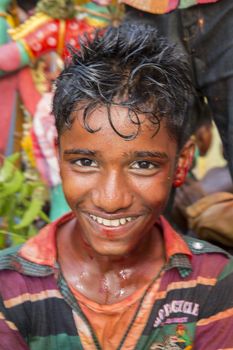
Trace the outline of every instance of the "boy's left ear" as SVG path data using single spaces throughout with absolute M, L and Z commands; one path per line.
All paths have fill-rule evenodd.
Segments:
M 180 152 L 176 167 L 175 173 L 173 181 L 173 187 L 180 187 L 185 181 L 187 173 L 188 173 L 192 166 L 195 152 L 195 141 L 194 137 L 191 137 L 185 144 Z

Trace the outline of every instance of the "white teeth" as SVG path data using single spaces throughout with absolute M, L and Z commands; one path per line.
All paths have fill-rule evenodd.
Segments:
M 103 225 L 106 226 L 111 226 L 111 221 L 106 219 L 103 219 Z
M 127 222 L 125 218 L 121 218 L 120 220 L 120 224 L 123 225 Z
M 90 216 L 93 220 L 99 222 L 97 223 L 101 224 L 105 226 L 112 227 L 117 227 L 121 225 L 124 225 L 129 222 L 132 221 L 132 217 L 123 218 L 112 220 L 110 220 L 95 216 L 95 215 L 90 214 Z
M 103 223 L 103 219 L 101 217 L 97 217 L 97 221 L 100 225 L 101 224 Z
M 111 226 L 112 226 L 116 227 L 120 225 L 120 220 L 111 220 Z

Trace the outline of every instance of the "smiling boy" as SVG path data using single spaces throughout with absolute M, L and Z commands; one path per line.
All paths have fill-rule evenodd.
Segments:
M 176 55 L 175 50 L 160 39 L 152 27 L 123 24 L 118 28 L 110 28 L 104 33 L 97 33 L 94 38 L 86 38 L 78 52 L 73 49 L 72 60 L 58 78 L 53 107 L 58 133 L 57 149 L 64 192 L 72 212 L 43 229 L 39 234 L 20 247 L 12 248 L 1 253 L 0 260 L 0 292 L 1 296 L 0 313 L 0 349 L 73 350 L 167 349 L 172 338 L 172 347 L 203 350 L 228 349 L 233 348 L 233 290 L 232 261 L 226 252 L 205 242 L 183 237 L 174 231 L 162 215 L 172 187 L 181 185 L 191 164 L 195 145 L 189 139 L 193 127 L 186 111 L 193 95 L 186 63 Z M 182 340 L 176 330 L 183 330 Z

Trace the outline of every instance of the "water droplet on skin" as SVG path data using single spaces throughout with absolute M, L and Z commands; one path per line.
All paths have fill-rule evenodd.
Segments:
M 126 279 L 126 275 L 124 270 L 123 270 L 119 272 L 119 275 L 125 280 Z
M 123 289 L 121 289 L 119 293 L 120 298 L 121 297 L 125 294 L 125 290 Z
M 78 281 L 75 285 L 75 288 L 82 293 L 82 292 L 86 291 L 85 290 L 82 284 Z
M 122 279 L 126 280 L 130 276 L 131 272 L 129 269 L 124 269 L 120 271 L 119 274 Z

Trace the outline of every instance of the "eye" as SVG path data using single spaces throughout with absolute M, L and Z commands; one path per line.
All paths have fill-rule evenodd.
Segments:
M 158 168 L 158 165 L 155 164 L 151 162 L 147 161 L 138 161 L 134 162 L 131 166 L 131 169 L 149 169 L 149 170 Z
M 87 158 L 83 158 L 76 160 L 72 161 L 72 163 L 79 166 L 80 167 L 97 167 L 97 162 Z

